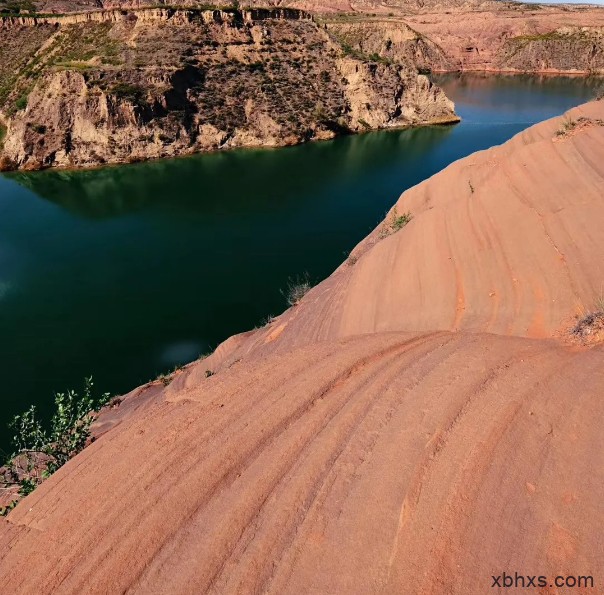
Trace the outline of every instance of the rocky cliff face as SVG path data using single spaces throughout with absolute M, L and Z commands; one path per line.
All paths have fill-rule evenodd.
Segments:
M 361 18 L 343 20 L 342 18 L 323 19 L 325 27 L 334 40 L 341 44 L 349 54 L 367 57 L 379 57 L 382 61 L 402 64 L 411 69 L 417 69 L 424 71 L 433 69 L 446 70 L 455 69 L 455 65 L 438 45 L 416 31 L 400 20 L 389 18 L 373 19 L 369 20 Z
M 604 9 L 595 7 L 549 6 L 499 2 L 480 6 L 472 6 L 453 3 L 449 6 L 410 9 L 405 13 L 391 12 L 385 14 L 323 15 L 324 23 L 331 35 L 351 51 L 364 55 L 375 55 L 385 60 L 414 65 L 423 70 L 446 71 L 480 71 L 572 73 L 597 74 L 604 72 Z
M 412 69 L 396 64 L 349 56 L 305 12 L 286 10 L 212 11 L 155 9 L 131 12 L 113 11 L 69 16 L 67 25 L 62 18 L 48 18 L 32 27 L 18 22 L 4 32 L 9 37 L 15 29 L 46 32 L 37 51 L 21 60 L 18 72 L 7 86 L 2 110 L 7 124 L 2 157 L 3 169 L 84 166 L 131 161 L 234 147 L 292 144 L 366 129 L 457 121 L 453 105 L 442 91 Z M 86 22 L 71 22 L 85 17 Z
M 604 27 L 565 27 L 540 35 L 528 35 L 515 37 L 507 40 L 502 50 L 499 65 L 502 69 L 513 69 L 523 71 L 531 71 L 546 72 L 550 71 L 569 72 L 577 71 L 598 74 L 604 72 Z
M 338 65 L 343 78 L 348 108 L 347 119 L 352 130 L 375 129 L 399 126 L 401 121 L 413 125 L 419 125 L 427 122 L 435 124 L 451 122 L 452 103 L 437 86 L 433 85 L 425 75 L 409 76 L 402 67 L 380 63 L 359 63 L 357 59 L 345 58 L 338 61 Z
M 448 15 L 446 11 L 405 16 L 406 23 L 439 46 L 456 70 L 475 71 L 546 72 L 571 72 L 588 74 L 602 71 L 602 55 L 604 48 L 602 36 L 596 32 L 604 28 L 604 9 L 600 7 L 573 6 L 531 5 L 501 2 L 499 6 L 481 10 L 457 11 Z M 444 70 L 438 63 L 433 63 L 434 70 Z

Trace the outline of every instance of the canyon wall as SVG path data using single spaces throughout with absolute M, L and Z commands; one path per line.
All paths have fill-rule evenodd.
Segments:
M 604 73 L 604 26 L 598 27 L 565 27 L 540 35 L 527 35 L 510 38 L 505 43 L 500 53 L 498 65 L 503 69 L 512 69 L 520 71 L 555 72 L 599 74 Z
M 439 46 L 426 37 L 414 30 L 402 21 L 391 19 L 378 20 L 357 18 L 355 19 L 323 18 L 324 25 L 331 36 L 346 49 L 349 53 L 364 56 L 377 56 L 384 61 L 401 63 L 409 68 L 416 68 L 421 71 L 438 70 L 455 70 L 456 66 Z
M 160 8 L 136 11 L 111 11 L 35 19 L 33 23 L 6 19 L 0 37 L 33 40 L 27 48 L 13 47 L 13 59 L 3 63 L 4 85 L 0 87 L 0 108 L 6 123 L 1 165 L 4 169 L 85 166 L 132 161 L 236 147 L 286 145 L 372 129 L 458 121 L 451 101 L 412 66 L 347 54 L 307 13 L 290 9 L 220 10 L 205 11 Z
M 383 59 L 405 63 L 414 62 L 420 69 L 436 71 L 490 71 L 516 73 L 543 73 L 604 74 L 604 9 L 599 7 L 539 5 L 501 2 L 490 5 L 464 7 L 452 4 L 439 10 L 426 8 L 383 14 L 324 14 L 321 18 L 328 30 L 352 51 L 377 55 Z

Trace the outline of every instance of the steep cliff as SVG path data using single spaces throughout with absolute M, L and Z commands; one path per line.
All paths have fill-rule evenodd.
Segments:
M 10 22 L 0 34 L 9 37 L 22 32 L 42 31 L 36 52 L 22 57 L 17 71 L 8 73 L 1 109 L 7 123 L 1 163 L 5 169 L 63 166 L 87 166 L 169 156 L 241 146 L 284 145 L 369 129 L 457 121 L 453 105 L 442 92 L 414 69 L 361 57 L 345 56 L 343 50 L 305 13 L 295 10 L 199 11 L 193 10 L 153 9 L 132 12 L 116 11 L 35 19 L 34 23 Z
M 390 18 L 383 19 L 349 18 L 333 17 L 329 19 L 324 17 L 323 21 L 327 30 L 335 41 L 341 44 L 349 54 L 371 57 L 377 57 L 383 61 L 400 63 L 411 69 L 417 68 L 421 71 L 427 71 L 432 69 L 445 70 L 455 70 L 455 64 L 448 58 L 443 50 L 436 44 L 410 27 L 402 21 Z

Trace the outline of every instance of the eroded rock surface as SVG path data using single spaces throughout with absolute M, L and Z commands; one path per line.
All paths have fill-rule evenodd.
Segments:
M 279 146 L 369 129 L 458 121 L 451 101 L 412 66 L 344 55 L 341 47 L 305 13 L 293 10 L 207 11 L 154 9 L 131 12 L 105 12 L 46 19 L 34 25 L 13 24 L 0 31 L 0 35 L 44 33 L 31 41 L 37 51 L 18 56 L 16 73 L 7 65 L 2 109 L 7 126 L 2 155 L 4 169 L 85 166 L 131 161 L 243 146 Z

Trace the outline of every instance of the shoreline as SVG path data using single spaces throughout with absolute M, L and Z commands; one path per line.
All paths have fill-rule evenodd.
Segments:
M 213 154 L 242 149 L 279 149 L 303 145 L 310 143 L 336 139 L 344 136 L 359 135 L 380 131 L 413 129 L 434 126 L 452 126 L 461 122 L 461 117 L 457 116 L 449 118 L 441 118 L 426 122 L 367 129 L 353 130 L 340 134 L 336 133 L 331 137 L 317 137 L 297 142 L 286 142 L 278 144 L 252 144 L 220 147 L 207 150 L 195 150 L 184 152 L 178 154 L 128 160 L 118 160 L 104 163 L 63 166 L 45 166 L 32 168 L 12 167 L 3 167 L 0 162 L 0 174 L 31 173 L 47 171 L 92 171 L 104 168 L 190 157 L 198 155 Z M 474 75 L 515 77 L 524 76 L 534 77 L 557 78 L 562 77 L 576 79 L 601 78 L 604 83 L 604 71 L 597 73 L 582 71 L 563 71 L 557 70 L 527 71 L 496 69 L 458 69 L 454 70 L 434 69 L 426 75 L 433 84 L 439 84 L 429 78 L 433 75 L 457 75 L 461 77 L 465 74 Z M 0 123 L 6 127 L 2 114 L 0 112 Z M 0 148 L 0 161 L 3 154 Z
M 175 155 L 152 157 L 144 159 L 138 159 L 130 161 L 126 160 L 90 165 L 54 166 L 35 168 L 14 168 L 4 169 L 0 168 L 0 174 L 9 178 L 16 174 L 32 174 L 51 171 L 66 172 L 93 171 L 108 168 L 156 162 L 174 159 L 188 158 L 201 155 L 218 154 L 238 150 L 274 150 L 305 145 L 312 143 L 335 140 L 342 137 L 368 134 L 373 132 L 398 131 L 436 126 L 443 127 L 454 126 L 462 121 L 461 117 L 444 118 L 424 123 L 379 128 L 355 131 L 351 131 L 346 134 L 337 134 L 329 138 L 314 138 L 300 142 L 271 145 L 259 144 L 244 145 L 206 150 L 186 152 Z
M 480 69 L 466 68 L 460 69 L 432 69 L 431 74 L 465 74 L 463 73 L 477 74 L 515 76 L 544 76 L 559 77 L 566 76 L 574 78 L 586 78 L 593 77 L 604 78 L 604 70 L 596 72 L 584 70 L 578 70 L 568 71 L 551 69 L 545 70 L 525 71 L 514 69 L 496 69 L 484 68 Z

